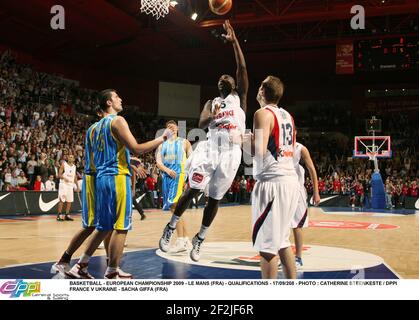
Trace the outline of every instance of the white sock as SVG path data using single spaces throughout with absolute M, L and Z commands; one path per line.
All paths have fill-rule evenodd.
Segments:
M 78 263 L 88 263 L 91 257 L 85 254 L 82 254 L 82 255 L 79 260 Z
M 117 271 L 117 268 L 109 267 L 107 267 L 105 274 L 109 274 Z
M 205 239 L 206 234 L 209 228 L 210 227 L 207 227 L 203 225 L 201 225 L 201 228 L 198 234 L 198 237 L 201 239 Z
M 169 226 L 173 229 L 175 229 L 179 220 L 180 220 L 180 217 L 173 214 L 169 223 Z

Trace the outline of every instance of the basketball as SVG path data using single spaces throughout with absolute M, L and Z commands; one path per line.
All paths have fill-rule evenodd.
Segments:
M 231 10 L 232 6 L 232 0 L 209 0 L 209 6 L 212 12 L 218 15 L 224 15 L 228 13 Z

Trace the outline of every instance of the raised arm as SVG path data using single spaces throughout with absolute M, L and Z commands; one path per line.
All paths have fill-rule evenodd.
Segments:
M 236 89 L 239 94 L 241 101 L 242 107 L 245 112 L 247 111 L 247 96 L 249 85 L 247 70 L 245 59 L 241 48 L 238 40 L 236 36 L 233 28 L 228 20 L 226 20 L 223 26 L 227 33 L 222 36 L 228 41 L 232 43 L 235 55 L 236 64 L 237 66 L 236 77 L 237 85 Z
M 137 143 L 129 128 L 128 124 L 123 117 L 117 116 L 112 122 L 112 133 L 130 150 L 133 154 L 138 155 L 142 153 L 146 153 L 155 149 L 166 140 L 169 135 L 174 131 L 170 124 L 163 135 L 153 140 L 140 144 Z

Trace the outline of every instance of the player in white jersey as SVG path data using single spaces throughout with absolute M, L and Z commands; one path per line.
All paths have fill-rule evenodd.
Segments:
M 201 228 L 192 241 L 193 248 L 190 253 L 191 260 L 199 261 L 201 245 L 205 238 L 207 231 L 218 211 L 218 204 L 230 187 L 241 162 L 241 138 L 245 130 L 245 115 L 247 104 L 248 79 L 245 59 L 233 29 L 227 19 L 224 24 L 225 33 L 224 38 L 233 45 L 237 67 L 236 79 L 237 85 L 233 77 L 223 74 L 218 81 L 218 88 L 220 96 L 206 103 L 200 117 L 199 125 L 200 129 L 209 129 L 206 141 L 200 142 L 188 160 L 188 165 L 189 188 L 183 194 L 179 200 L 173 215 L 170 221 L 165 228 L 159 243 L 160 249 L 164 252 L 168 251 L 171 237 L 181 216 L 188 207 L 193 197 L 202 190 L 208 188 L 209 199 L 204 210 Z
M 290 246 L 290 234 L 291 222 L 296 210 L 299 189 L 297 176 L 293 163 L 293 157 L 295 141 L 295 128 L 292 116 L 285 110 L 276 106 L 283 95 L 283 84 L 280 79 L 269 75 L 262 83 L 258 92 L 257 99 L 261 107 L 254 115 L 254 132 L 252 143 L 254 154 L 253 168 L 256 181 L 252 196 L 252 215 L 253 229 L 252 238 L 254 248 L 260 253 L 262 278 L 277 278 L 278 268 L 278 253 L 282 264 L 285 278 L 296 278 L 295 259 Z
M 71 205 L 74 200 L 74 185 L 78 186 L 77 185 L 76 168 L 74 164 L 74 155 L 68 154 L 67 161 L 63 161 L 59 170 L 58 176 L 60 180 L 58 191 L 59 202 L 58 207 L 57 221 L 63 221 L 65 220 L 70 221 L 74 221 L 69 214 L 71 209 Z M 64 220 L 62 217 L 62 211 L 64 203 L 66 203 L 66 211 Z M 76 193 L 80 191 L 77 186 Z
M 297 173 L 299 185 L 299 193 L 298 204 L 292 223 L 295 245 L 296 249 L 295 260 L 298 269 L 299 268 L 303 267 L 302 255 L 303 243 L 303 235 L 302 228 L 308 227 L 308 219 L 307 192 L 304 185 L 305 179 L 305 171 L 299 162 L 303 162 L 307 168 L 313 185 L 313 203 L 317 206 L 320 202 L 320 198 L 318 186 L 318 182 L 316 170 L 308 150 L 305 146 L 297 142 L 295 145 L 293 161 L 295 169 Z

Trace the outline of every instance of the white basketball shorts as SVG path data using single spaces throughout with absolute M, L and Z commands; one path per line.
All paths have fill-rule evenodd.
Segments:
M 201 141 L 198 145 L 188 160 L 187 165 L 189 184 L 190 188 L 202 190 L 208 189 L 208 196 L 216 200 L 221 200 L 230 187 L 235 177 L 241 161 L 241 149 L 239 145 L 234 145 L 230 148 L 220 148 L 209 141 Z
M 62 183 L 60 183 L 58 192 L 58 196 L 61 202 L 73 202 L 74 200 L 74 194 L 73 185 L 69 186 Z
M 258 251 L 277 255 L 279 250 L 290 246 L 290 233 L 291 223 L 296 211 L 300 187 L 298 183 L 297 176 L 281 176 L 271 181 L 258 181 L 255 185 L 252 196 L 252 215 L 253 235 L 252 233 L 253 247 Z
M 292 228 L 304 228 L 308 227 L 309 218 L 308 217 L 307 193 L 305 187 L 300 185 L 300 189 L 298 202 L 295 214 L 292 223 Z

